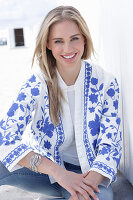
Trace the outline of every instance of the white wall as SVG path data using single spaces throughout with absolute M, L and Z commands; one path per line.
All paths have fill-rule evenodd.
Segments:
M 102 51 L 104 55 L 104 64 L 106 68 L 118 77 L 121 88 L 122 97 L 123 117 L 123 154 L 121 162 L 121 170 L 127 177 L 133 185 L 133 126 L 133 85 L 132 81 L 133 77 L 133 23 L 133 14 L 132 10 L 133 6 L 133 0 L 101 0 L 100 14 L 101 14 L 100 21 L 100 40 L 102 45 Z
M 5 38 L 7 41 L 7 45 L 1 46 L 0 45 L 0 49 L 4 49 L 2 50 L 6 49 L 5 50 L 9 48 L 9 42 L 10 44 L 9 36 L 9 32 L 7 28 L 3 28 L 5 29 L 0 30 L 0 39 L 3 38 Z

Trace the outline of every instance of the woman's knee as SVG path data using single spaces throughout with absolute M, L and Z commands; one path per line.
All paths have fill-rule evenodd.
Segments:
M 107 188 L 103 186 L 99 186 L 100 192 L 98 195 L 99 199 L 102 200 L 107 200 L 105 199 L 109 200 L 113 200 L 114 197 L 113 192 L 111 185 Z
M 7 169 L 2 163 L 0 160 L 0 179 L 7 175 L 11 174 L 10 173 Z

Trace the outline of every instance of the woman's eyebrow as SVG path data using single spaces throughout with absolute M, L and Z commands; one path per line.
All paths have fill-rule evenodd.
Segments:
M 54 38 L 51 40 L 62 40 L 64 38 Z
M 78 34 L 75 34 L 69 37 L 71 38 L 76 36 L 80 36 L 79 32 Z
M 71 36 L 69 37 L 71 38 L 76 36 L 80 36 L 80 34 L 75 34 Z M 54 38 L 51 40 L 62 40 L 64 38 Z

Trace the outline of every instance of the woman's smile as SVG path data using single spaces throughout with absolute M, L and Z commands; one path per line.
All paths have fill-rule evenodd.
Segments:
M 61 57 L 67 61 L 73 61 L 75 58 L 77 54 L 78 53 L 73 53 L 75 54 L 65 55 L 61 55 Z

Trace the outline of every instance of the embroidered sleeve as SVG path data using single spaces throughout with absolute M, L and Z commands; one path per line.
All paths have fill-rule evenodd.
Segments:
M 97 151 L 97 155 L 95 159 L 91 168 L 91 170 L 96 171 L 100 173 L 106 177 L 110 179 L 110 182 L 115 180 L 115 176 L 120 161 L 121 155 L 121 141 L 122 139 L 120 127 L 120 119 L 118 110 L 119 94 L 119 89 L 118 84 L 116 79 L 112 80 L 114 81 L 111 81 L 108 87 L 105 92 L 104 98 L 104 102 L 102 110 L 103 111 L 99 110 L 100 115 L 101 113 L 100 126 L 100 132 L 97 141 L 96 147 Z
M 32 118 L 32 113 L 35 109 L 37 105 L 37 98 L 39 97 L 40 93 L 40 88 L 41 82 L 38 81 L 36 76 L 32 74 L 32 76 L 22 87 L 16 99 L 12 104 L 5 117 L 0 122 L 0 159 L 1 161 L 9 171 L 26 155 L 33 149 L 22 142 L 22 136 L 27 125 L 31 122 Z

